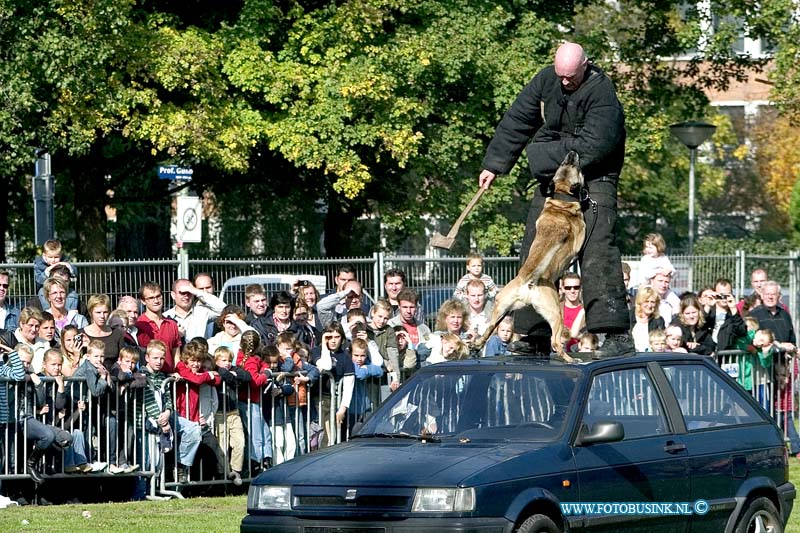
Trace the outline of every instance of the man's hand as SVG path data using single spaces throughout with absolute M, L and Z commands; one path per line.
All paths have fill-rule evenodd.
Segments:
M 340 408 L 336 413 L 336 421 L 337 425 L 339 425 L 343 424 L 345 419 L 346 413 L 346 408 Z
M 169 421 L 170 415 L 171 414 L 169 410 L 165 410 L 158 416 L 157 421 L 159 425 L 163 427 L 163 426 L 168 425 Z
M 496 177 L 496 174 L 495 174 L 489 170 L 485 169 L 479 174 L 479 186 L 487 190 Z

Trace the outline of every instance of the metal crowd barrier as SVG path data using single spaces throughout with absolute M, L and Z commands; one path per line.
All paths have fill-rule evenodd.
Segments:
M 227 439 L 229 419 L 223 415 L 221 424 L 214 423 L 215 413 L 201 413 L 212 420 L 203 434 L 200 450 L 184 481 L 179 479 L 177 453 L 180 442 L 177 397 L 178 389 L 189 385 L 170 376 L 163 382 L 162 389 L 170 394 L 175 408 L 171 420 L 173 436 L 173 461 L 163 455 L 157 444 L 157 435 L 146 430 L 147 416 L 143 402 L 129 384 L 113 387 L 99 399 L 91 395 L 83 378 L 64 378 L 67 400 L 63 416 L 59 416 L 50 402 L 45 409 L 37 406 L 32 417 L 27 416 L 26 405 L 35 405 L 35 388 L 30 381 L 0 380 L 0 386 L 7 386 L 9 406 L 13 421 L 0 425 L 0 480 L 30 479 L 27 461 L 33 446 L 28 428 L 31 417 L 44 424 L 65 430 L 84 443 L 85 464 L 105 463 L 105 467 L 94 472 L 67 472 L 66 456 L 71 450 L 47 449 L 42 466 L 47 480 L 74 479 L 81 475 L 110 477 L 139 476 L 147 498 L 182 497 L 177 488 L 191 486 L 231 484 L 231 442 Z M 244 459 L 241 478 L 246 483 L 256 474 L 250 463 L 250 437 L 256 425 L 253 417 L 256 412 L 268 421 L 269 447 L 262 450 L 263 455 L 271 458 L 272 464 L 278 464 L 320 448 L 336 444 L 349 437 L 350 425 L 338 426 L 334 416 L 340 404 L 341 388 L 329 372 L 323 372 L 318 382 L 294 384 L 294 378 L 306 372 L 274 373 L 272 382 L 265 387 L 257 404 L 248 400 L 228 405 L 227 384 L 222 384 L 222 401 L 216 412 L 239 411 L 245 436 Z M 386 374 L 381 378 L 371 378 L 365 384 L 365 406 L 351 418 L 353 423 L 363 420 L 377 405 L 389 388 Z M 305 405 L 297 404 L 298 392 L 288 396 L 273 396 L 273 392 L 286 383 L 305 389 Z M 54 378 L 42 377 L 46 397 L 55 400 L 57 385 Z M 124 465 L 130 466 L 129 470 L 112 474 L 108 465 Z M 188 413 L 188 402 L 182 412 Z M 79 400 L 85 408 L 78 409 Z
M 798 397 L 798 377 L 800 373 L 797 357 L 780 348 L 771 358 L 768 366 L 763 365 L 757 353 L 747 351 L 731 350 L 718 352 L 715 357 L 721 368 L 747 390 L 774 419 L 783 430 L 785 438 L 789 436 L 789 427 L 794 424 L 797 417 L 796 404 Z M 800 450 L 792 449 L 793 454 L 800 452 Z
M 160 453 L 155 435 L 146 431 L 144 405 L 128 386 L 115 388 L 99 399 L 91 395 L 82 379 L 64 378 L 69 396 L 67 414 L 62 418 L 38 409 L 34 417 L 42 423 L 54 425 L 74 435 L 82 433 L 88 463 L 127 464 L 138 468 L 114 476 L 140 476 L 147 498 L 182 497 L 178 489 L 193 486 L 231 485 L 231 442 L 226 436 L 230 429 L 228 416 L 223 416 L 220 424 L 212 422 L 206 431 L 214 438 L 206 438 L 185 480 L 179 480 L 176 451 L 170 456 L 176 458 L 169 461 Z M 335 414 L 340 404 L 342 383 L 335 380 L 330 372 L 324 372 L 315 383 L 294 384 L 294 377 L 306 375 L 302 372 L 274 373 L 272 382 L 264 388 L 256 405 L 248 399 L 229 406 L 226 384 L 222 384 L 222 401 L 217 407 L 217 413 L 239 412 L 245 439 L 242 482 L 250 481 L 257 472 L 251 464 L 251 436 L 254 429 L 254 414 L 260 414 L 267 423 L 270 444 L 263 444 L 262 454 L 271 458 L 273 466 L 347 439 L 354 423 L 363 421 L 389 393 L 388 375 L 369 379 L 363 385 L 363 404 L 356 408 L 351 400 L 354 410 L 342 426 L 336 424 Z M 717 353 L 714 357 L 723 370 L 751 393 L 789 435 L 789 426 L 795 422 L 799 371 L 796 358 L 787 356 L 785 365 L 763 365 L 755 354 L 735 350 Z M 25 479 L 29 477 L 27 462 L 31 447 L 28 430 L 29 418 L 22 416 L 27 396 L 34 392 L 31 382 L 16 382 L 2 379 L 0 385 L 8 387 L 9 406 L 16 422 L 0 425 L 0 480 Z M 645 414 L 652 410 L 651 399 L 636 376 L 617 376 L 620 381 L 605 388 L 610 391 L 628 391 L 625 397 L 637 397 L 639 401 L 626 407 L 633 414 Z M 720 390 L 714 383 L 700 384 L 691 392 L 699 409 L 712 412 L 720 408 Z M 46 479 L 73 479 L 81 474 L 65 472 L 65 452 L 50 449 L 45 456 Z M 172 394 L 174 409 L 171 422 L 174 434 L 178 426 L 177 391 L 188 384 L 169 376 L 162 388 Z M 299 393 L 288 396 L 274 396 L 273 392 L 286 383 L 305 389 L 306 405 L 298 405 Z M 48 397 L 55 398 L 56 383 L 53 378 L 42 378 Z M 113 476 L 105 469 L 87 476 Z M 180 436 L 175 434 L 172 450 L 178 450 Z M 76 408 L 79 400 L 86 402 L 83 410 Z M 613 402 L 613 396 L 602 399 Z

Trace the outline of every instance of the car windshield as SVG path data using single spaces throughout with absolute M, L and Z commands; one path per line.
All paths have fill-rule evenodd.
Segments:
M 574 399 L 578 374 L 570 369 L 536 368 L 521 370 L 470 368 L 444 368 L 441 372 L 419 373 L 388 399 L 358 432 L 357 437 L 385 436 L 410 436 L 440 438 L 450 437 L 473 440 L 527 440 L 548 441 L 557 439 L 562 432 Z

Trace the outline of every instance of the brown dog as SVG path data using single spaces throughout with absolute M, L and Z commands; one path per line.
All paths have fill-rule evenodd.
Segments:
M 573 362 L 572 358 L 565 353 L 562 343 L 562 334 L 564 329 L 562 312 L 557 290 L 554 284 L 581 249 L 585 236 L 585 224 L 580 203 L 580 191 L 584 183 L 577 153 L 569 152 L 554 176 L 554 197 L 546 199 L 542 212 L 536 222 L 536 235 L 527 258 L 515 278 L 497 294 L 491 319 L 485 333 L 472 345 L 473 350 L 482 348 L 503 318 L 512 311 L 531 305 L 550 325 L 552 331 L 551 342 L 552 348 L 565 362 Z

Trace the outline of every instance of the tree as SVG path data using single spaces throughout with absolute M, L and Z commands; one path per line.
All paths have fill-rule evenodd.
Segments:
M 393 248 L 412 235 L 420 235 L 432 216 L 451 221 L 474 193 L 482 154 L 495 126 L 522 86 L 551 60 L 556 43 L 565 37 L 583 42 L 591 57 L 614 77 L 628 114 L 628 155 L 621 186 L 621 205 L 633 215 L 627 230 L 637 244 L 639 233 L 658 225 L 680 228 L 685 216 L 685 150 L 667 136 L 669 123 L 707 113 L 704 87 L 719 87 L 761 62 L 733 53 L 737 16 L 748 21 L 751 36 L 776 35 L 766 16 L 742 0 L 716 7 L 723 20 L 698 59 L 682 63 L 662 61 L 696 47 L 711 19 L 701 10 L 670 1 L 578 2 L 434 0 L 374 0 L 274 2 L 246 0 L 238 4 L 113 1 L 74 3 L 4 0 L 0 5 L 0 151 L 5 159 L 0 172 L 9 184 L 5 191 L 13 205 L 4 218 L 16 233 L 29 226 L 23 178 L 35 146 L 46 146 L 54 155 L 62 189 L 74 193 L 75 219 L 60 212 L 60 223 L 72 228 L 78 257 L 103 257 L 106 228 L 103 206 L 117 207 L 118 255 L 130 235 L 165 229 L 167 187 L 152 175 L 157 162 L 173 162 L 195 166 L 195 188 L 215 193 L 222 216 L 222 253 L 251 249 L 270 255 L 317 254 L 316 231 L 324 227 L 326 253 L 357 253 L 385 241 Z M 478 247 L 507 253 L 520 235 L 529 196 L 529 174 L 523 159 L 507 177 L 500 177 L 467 222 Z M 722 198 L 732 176 L 702 163 L 700 190 L 706 199 Z M 361 218 L 381 221 L 386 233 L 358 230 Z M 780 13 L 782 4 L 766 4 L 769 13 Z M 138 244 L 130 253 L 146 253 Z

